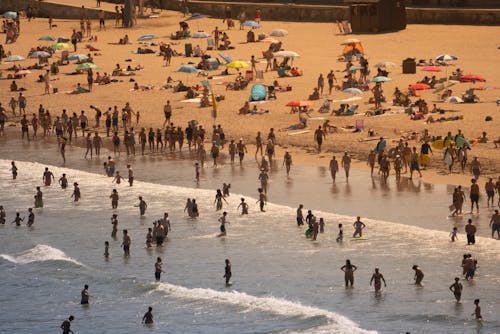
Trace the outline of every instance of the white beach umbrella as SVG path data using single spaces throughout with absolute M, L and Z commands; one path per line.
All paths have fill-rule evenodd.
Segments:
M 279 51 L 275 53 L 274 52 L 274 57 L 292 58 L 297 58 L 301 56 L 296 52 L 292 51 Z
M 269 35 L 272 36 L 279 37 L 283 37 L 288 35 L 288 31 L 287 31 L 283 29 L 275 29 L 271 31 Z

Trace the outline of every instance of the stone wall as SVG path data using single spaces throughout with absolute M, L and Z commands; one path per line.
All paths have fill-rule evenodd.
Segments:
M 79 1 L 75 0 L 75 6 L 70 6 L 48 2 L 33 0 L 0 0 L 0 13 L 7 11 L 15 11 L 25 9 L 29 6 L 33 7 L 36 17 L 47 17 L 51 16 L 56 19 L 80 19 L 81 15 L 81 8 L 76 5 Z M 87 9 L 88 16 L 93 19 L 97 19 L 99 10 L 93 9 Z M 107 17 L 110 18 L 112 13 L 108 12 Z
M 444 9 L 430 8 L 406 8 L 407 18 L 407 22 L 411 24 L 454 24 L 477 25 L 500 25 L 500 9 L 463 9 L 448 8 Z

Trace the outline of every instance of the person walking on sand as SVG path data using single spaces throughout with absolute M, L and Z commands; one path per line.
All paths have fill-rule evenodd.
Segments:
M 460 280 L 459 277 L 455 277 L 455 282 L 451 285 L 450 285 L 449 289 L 454 295 L 457 303 L 459 303 L 461 299 L 461 296 L 463 288 L 462 284 L 458 281 Z
M 473 245 L 475 244 L 475 240 L 476 226 L 472 224 L 472 219 L 468 219 L 468 223 L 465 227 L 465 229 L 467 236 L 467 245 Z
M 410 181 L 413 177 L 413 172 L 417 171 L 418 172 L 420 177 L 422 177 L 422 174 L 420 170 L 418 159 L 418 154 L 416 150 L 416 147 L 413 147 L 410 156 Z
M 341 164 L 345 170 L 346 180 L 348 182 L 350 166 L 351 164 L 351 158 L 348 153 L 349 152 L 345 151 L 341 161 Z
M 360 217 L 358 216 L 356 221 L 353 224 L 355 231 L 353 235 L 353 238 L 356 238 L 357 235 L 360 239 L 362 236 L 362 230 L 367 226 L 362 222 L 360 221 Z
M 323 96 L 324 84 L 324 78 L 322 73 L 320 73 L 320 74 L 317 81 L 317 89 L 321 96 L 322 94 Z
M 354 273 L 357 269 L 358 268 L 354 265 L 350 263 L 352 262 L 348 259 L 347 258 L 345 265 L 340 268 L 344 273 L 345 285 L 347 289 L 350 285 L 351 289 L 353 287 L 354 279 Z
M 500 210 L 496 209 L 490 220 L 489 225 L 491 228 L 492 234 L 492 238 L 494 238 L 494 235 L 496 231 L 498 240 L 500 240 L 500 216 L 499 211 Z
M 225 273 L 223 277 L 224 279 L 225 277 L 225 282 L 226 286 L 231 286 L 232 284 L 230 280 L 232 276 L 231 268 L 231 264 L 229 259 L 225 259 Z
M 157 257 L 157 260 L 155 264 L 155 278 L 157 282 L 160 281 L 161 275 L 164 271 L 162 269 L 162 259 L 159 257 Z
M 379 293 L 381 289 L 381 284 L 382 280 L 384 283 L 384 287 L 387 287 L 387 285 L 384 277 L 382 273 L 379 272 L 379 268 L 375 268 L 375 272 L 372 275 L 370 282 L 370 286 L 372 286 L 373 281 L 374 282 L 375 293 Z
M 470 190 L 471 208 L 471 214 L 472 214 L 474 206 L 475 203 L 476 205 L 476 210 L 479 215 L 479 208 L 478 203 L 479 199 L 479 195 L 480 189 L 479 191 L 479 186 L 477 183 L 476 179 L 472 179 L 471 182 Z
M 71 323 L 74 319 L 74 316 L 72 315 L 70 315 L 69 318 L 63 321 L 60 327 L 62 330 L 62 334 L 71 334 L 75 333 L 71 330 Z
M 475 180 L 477 180 L 479 178 L 481 170 L 481 165 L 479 161 L 477 156 L 474 156 L 473 159 L 470 164 L 471 172 L 473 175 Z
M 414 281 L 415 279 L 415 285 L 420 286 L 422 286 L 422 284 L 421 284 L 424 277 L 424 274 L 418 265 L 414 265 L 412 268 L 415 272 Z
M 315 130 L 314 134 L 314 138 L 318 146 L 318 153 L 321 153 L 321 148 L 323 141 L 323 140 L 326 136 L 322 129 L 321 125 Z

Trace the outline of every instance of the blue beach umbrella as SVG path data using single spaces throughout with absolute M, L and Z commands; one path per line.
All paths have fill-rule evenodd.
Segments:
M 195 73 L 199 71 L 194 67 L 189 65 L 188 65 L 182 65 L 178 70 L 178 72 L 189 73 Z
M 253 21 L 249 20 L 251 21 L 245 21 L 241 24 L 244 26 L 250 27 L 253 28 L 258 28 L 262 26 L 258 23 L 259 22 Z
M 29 58 L 34 58 L 43 57 L 41 58 L 51 57 L 51 54 L 45 51 L 35 51 L 29 55 Z
M 15 19 L 17 17 L 17 13 L 12 11 L 8 11 L 2 14 L 2 16 L 6 18 Z
M 354 65 L 352 66 L 347 70 L 352 72 L 363 69 L 365 68 L 362 66 L 358 66 Z
M 362 95 L 363 93 L 360 89 L 354 88 L 348 88 L 346 89 L 345 89 L 341 92 L 348 94 L 358 95 Z
M 89 58 L 87 55 L 83 54 L 74 54 L 69 57 L 68 56 L 68 60 L 75 60 L 80 61 L 85 60 Z
M 47 36 L 42 36 L 37 40 L 42 41 L 55 41 L 55 38 L 51 36 L 45 35 Z
M 225 54 L 221 53 L 219 53 L 219 55 L 226 63 L 227 64 L 232 62 L 234 60 L 231 57 Z
M 445 54 L 443 54 L 436 57 L 436 60 L 441 61 L 451 61 L 456 60 L 459 58 L 453 55 Z
M 376 76 L 378 77 L 375 77 L 370 81 L 373 82 L 377 83 L 382 82 L 386 82 L 391 81 L 391 79 L 387 77 L 383 76 Z

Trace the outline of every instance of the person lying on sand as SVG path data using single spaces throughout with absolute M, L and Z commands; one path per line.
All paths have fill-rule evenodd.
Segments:
M 88 93 L 91 91 L 87 89 L 83 87 L 82 87 L 80 83 L 78 83 L 76 89 L 68 93 L 71 94 L 75 94 Z

